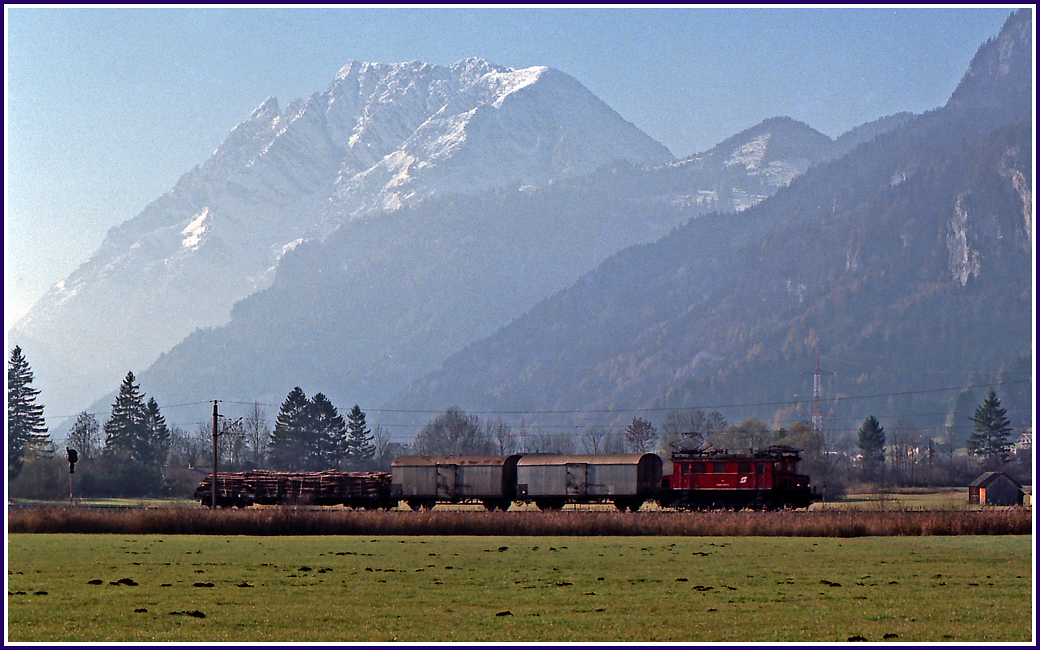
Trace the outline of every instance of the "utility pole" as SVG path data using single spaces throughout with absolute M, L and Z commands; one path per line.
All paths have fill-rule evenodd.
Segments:
M 218 400 L 213 400 L 213 427 L 212 431 L 213 443 L 213 472 L 211 508 L 215 510 L 217 505 L 218 473 L 218 420 L 219 416 L 218 411 Z

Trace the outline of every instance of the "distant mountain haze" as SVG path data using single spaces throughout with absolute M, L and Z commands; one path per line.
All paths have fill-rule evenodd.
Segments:
M 452 65 L 347 63 L 326 90 L 281 109 L 273 98 L 258 107 L 211 156 L 133 219 L 112 230 L 91 259 L 46 295 L 9 335 L 30 360 L 49 415 L 107 411 L 127 369 L 162 406 L 213 400 L 279 404 L 294 386 L 327 395 L 341 409 L 359 403 L 373 426 L 386 422 L 400 440 L 410 440 L 426 413 L 454 405 L 481 413 L 510 413 L 529 424 L 580 426 L 593 411 L 613 427 L 636 409 L 765 404 L 732 408 L 731 421 L 753 414 L 783 425 L 809 414 L 812 362 L 843 363 L 829 386 L 829 417 L 853 421 L 869 407 L 884 413 L 928 413 L 928 423 L 948 420 L 958 393 L 910 395 L 917 388 L 1018 377 L 1030 351 L 1032 201 L 1031 62 L 1029 11 L 1021 11 L 981 49 L 948 104 L 923 115 L 899 114 L 868 123 L 832 139 L 789 117 L 770 118 L 699 154 L 678 160 L 562 72 L 547 68 L 509 69 L 475 58 Z M 961 374 L 967 366 L 996 373 L 975 378 Z M 861 401 L 856 395 L 908 395 Z
M 593 173 L 561 179 L 542 187 L 501 188 L 471 195 L 449 194 L 428 198 L 420 204 L 345 223 L 325 239 L 303 242 L 283 257 L 270 287 L 236 303 L 227 326 L 194 332 L 139 376 L 142 382 L 174 403 L 195 401 L 192 395 L 221 394 L 234 401 L 258 400 L 275 405 L 297 384 L 325 393 L 335 402 L 379 405 L 467 345 L 495 332 L 548 296 L 563 289 L 616 252 L 634 244 L 652 242 L 692 217 L 721 208 L 730 211 L 761 201 L 814 162 L 814 156 L 834 155 L 834 150 L 820 147 L 821 134 L 793 120 L 781 119 L 758 126 L 703 155 L 648 168 L 628 161 L 608 164 Z M 219 363 L 199 365 L 198 359 L 219 358 Z
M 814 361 L 821 357 L 834 376 L 824 397 L 828 428 L 848 439 L 867 414 L 883 415 L 889 422 L 905 418 L 935 436 L 962 442 L 971 424 L 966 420 L 987 386 L 996 386 L 1019 429 L 1031 423 L 1033 212 L 1029 184 L 1033 138 L 1031 117 L 1029 12 L 1017 12 L 997 38 L 984 44 L 947 106 L 904 120 L 843 156 L 815 165 L 774 195 L 741 212 L 693 218 L 653 244 L 627 248 L 494 335 L 458 353 L 390 402 L 408 410 L 457 401 L 479 411 L 526 412 L 525 423 L 582 426 L 597 412 L 603 424 L 619 427 L 641 408 L 662 418 L 668 409 L 710 407 L 737 421 L 754 415 L 777 428 L 811 416 Z M 741 160 L 754 160 L 755 137 L 736 149 Z
M 271 97 L 234 130 L 209 159 L 183 176 L 172 190 L 152 202 L 140 215 L 111 230 L 98 251 L 71 275 L 51 289 L 9 333 L 27 351 L 51 412 L 70 413 L 95 400 L 99 386 L 116 385 L 128 368 L 142 369 L 194 330 L 226 324 L 234 303 L 270 285 L 282 256 L 303 242 L 324 239 L 341 225 L 448 193 L 471 193 L 493 188 L 537 187 L 623 159 L 636 164 L 658 164 L 674 159 L 666 148 L 640 132 L 567 75 L 547 68 L 511 69 L 472 58 L 447 67 L 418 63 L 391 65 L 348 62 L 325 91 L 291 103 L 283 112 Z

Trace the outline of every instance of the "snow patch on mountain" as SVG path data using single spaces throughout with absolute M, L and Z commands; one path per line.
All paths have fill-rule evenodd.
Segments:
M 949 268 L 954 280 L 960 282 L 962 286 L 966 285 L 970 277 L 978 277 L 981 268 L 978 251 L 972 249 L 969 239 L 970 215 L 964 204 L 964 194 L 957 197 L 953 215 L 949 222 L 949 230 L 947 234 L 946 242 L 949 253 Z
M 767 146 L 772 133 L 768 132 L 756 137 L 734 150 L 729 160 L 725 163 L 727 166 L 742 165 L 748 170 L 760 168 L 763 160 L 765 158 Z
M 206 208 L 191 220 L 191 221 L 180 233 L 185 236 L 182 242 L 182 247 L 189 251 L 196 250 L 199 246 L 206 231 L 206 226 L 205 222 L 208 215 L 208 208 Z
M 674 160 L 668 150 L 628 123 L 570 76 L 543 66 L 518 70 L 472 58 L 447 67 L 422 63 L 380 64 L 351 61 L 340 70 L 326 90 L 291 102 L 283 112 L 274 96 L 266 99 L 201 163 L 135 217 L 114 228 L 91 258 L 42 298 L 11 332 L 20 340 L 33 341 L 34 369 L 42 386 L 58 396 L 48 406 L 64 411 L 79 408 L 99 385 L 116 385 L 128 368 L 141 369 L 196 328 L 224 324 L 236 302 L 271 284 L 282 256 L 305 240 L 326 238 L 343 224 L 409 206 L 435 195 L 478 192 L 501 187 L 542 186 L 568 176 L 588 172 L 619 159 L 639 165 L 655 165 Z

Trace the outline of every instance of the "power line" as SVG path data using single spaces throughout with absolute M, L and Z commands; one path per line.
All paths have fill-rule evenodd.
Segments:
M 792 406 L 802 403 L 804 399 L 789 400 L 682 406 L 587 409 L 536 409 L 514 410 L 466 410 L 471 415 L 532 415 L 595 415 L 633 413 L 646 413 L 691 410 L 745 409 L 757 407 L 769 407 Z M 834 398 L 837 401 L 843 401 L 884 398 L 958 391 L 1008 385 L 1030 383 L 1031 379 L 1022 379 L 967 385 L 864 395 L 846 395 Z M 274 408 L 280 405 L 254 401 L 247 402 L 231 400 L 206 400 L 161 406 L 162 410 L 211 404 L 215 401 L 223 403 L 248 406 L 257 405 Z M 382 409 L 368 409 L 367 413 L 413 414 L 440 414 L 445 409 L 418 409 L 384 408 Z M 81 414 L 60 416 L 45 416 L 46 420 L 59 419 L 64 420 Z M 385 426 L 425 426 L 415 424 L 393 423 Z M 560 428 L 578 428 L 585 425 L 556 425 Z M 105 412 L 88 413 L 96 416 L 105 415 Z
M 605 409 L 539 409 L 483 411 L 465 410 L 466 413 L 477 415 L 549 415 L 558 414 L 562 415 L 673 411 L 684 410 L 714 410 L 730 408 L 745 408 L 763 406 L 790 406 L 798 404 L 806 400 L 792 400 L 705 405 L 619 408 Z M 972 385 L 856 396 L 842 396 L 836 399 L 841 400 L 870 399 L 965 390 L 979 388 L 1012 384 L 1026 383 L 1031 380 L 1010 380 L 1006 381 Z M 441 413 L 444 409 L 370 409 L 366 412 L 411 414 L 432 413 Z
M 827 358 L 828 362 L 881 371 L 888 373 L 923 374 L 938 375 L 961 375 L 976 376 L 1014 374 L 1029 373 L 1030 369 L 1015 370 L 1010 368 L 1006 368 L 994 370 L 933 370 L 888 366 L 862 363 L 828 355 Z

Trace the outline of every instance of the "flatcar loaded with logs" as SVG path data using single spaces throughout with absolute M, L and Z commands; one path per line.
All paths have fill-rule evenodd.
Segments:
M 397 505 L 390 497 L 390 474 L 382 472 L 347 472 L 332 470 L 317 472 L 278 472 L 262 470 L 252 470 L 240 472 L 219 472 L 216 493 L 216 506 L 221 507 L 248 507 L 254 505 L 341 505 L 352 508 L 375 509 L 388 509 Z M 212 505 L 213 495 L 213 475 L 209 474 L 196 489 L 193 497 L 205 505 Z
M 667 464 L 656 454 L 573 455 L 523 454 L 486 457 L 462 456 L 412 456 L 395 459 L 390 472 L 274 472 L 260 470 L 220 473 L 216 488 L 217 507 L 246 507 L 256 504 L 341 505 L 352 508 L 391 509 L 403 501 L 413 510 L 430 510 L 438 504 L 481 504 L 488 510 L 508 510 L 512 504 L 534 504 L 542 510 L 557 510 L 569 504 L 611 503 L 619 510 L 637 511 L 647 502 L 656 502 L 661 508 L 690 509 L 768 509 L 806 508 L 821 497 L 810 486 L 808 476 L 797 473 L 799 451 L 789 447 L 776 446 L 748 453 L 696 450 L 674 452 Z M 212 473 L 197 487 L 194 497 L 206 506 L 213 503 Z

